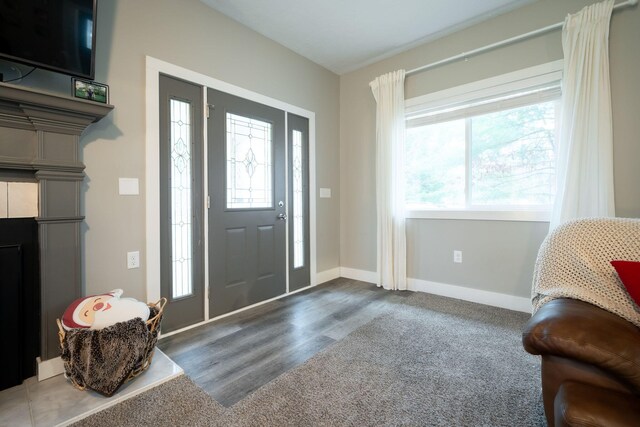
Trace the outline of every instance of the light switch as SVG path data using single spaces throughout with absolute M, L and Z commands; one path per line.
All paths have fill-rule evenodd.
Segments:
M 331 198 L 331 189 L 329 188 L 320 188 L 320 198 Z
M 139 182 L 138 178 L 119 178 L 119 195 L 139 195 Z

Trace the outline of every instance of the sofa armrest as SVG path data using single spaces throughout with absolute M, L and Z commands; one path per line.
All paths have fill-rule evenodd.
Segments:
M 555 427 L 582 426 L 637 426 L 640 419 L 640 398 L 627 394 L 577 382 L 568 381 L 560 387 L 554 403 L 554 409 Z
M 526 325 L 523 334 L 523 343 L 527 352 L 537 355 L 550 355 L 579 360 L 584 363 L 592 364 L 618 377 L 625 383 L 629 384 L 635 392 L 640 392 L 640 328 L 618 316 L 586 302 L 563 298 L 550 301 L 541 307 Z

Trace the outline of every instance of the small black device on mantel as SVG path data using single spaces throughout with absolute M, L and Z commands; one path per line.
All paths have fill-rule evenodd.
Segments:
M 95 39 L 97 0 L 0 0 L 0 58 L 66 74 L 90 79 L 94 78 Z

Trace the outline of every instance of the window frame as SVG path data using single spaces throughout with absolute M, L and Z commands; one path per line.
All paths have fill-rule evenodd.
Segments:
M 525 92 L 530 89 L 553 85 L 559 85 L 562 79 L 563 60 L 559 60 L 494 77 L 451 88 L 405 100 L 405 115 L 407 122 L 421 122 L 421 117 L 427 114 L 481 101 L 485 99 L 497 98 L 519 92 Z M 481 206 L 469 204 L 470 188 L 470 164 L 471 158 L 469 152 L 471 145 L 469 132 L 466 132 L 465 151 L 465 166 L 467 173 L 465 184 L 465 199 L 468 205 L 458 208 L 433 208 L 421 205 L 406 204 L 406 218 L 427 219 L 450 219 L 549 222 L 551 206 L 510 206 L 506 207 L 496 206 Z M 475 115 L 464 117 L 467 127 L 469 119 Z M 433 123 L 448 121 L 453 119 L 444 119 Z M 540 103 L 548 101 L 540 99 Z M 428 125 L 424 123 L 418 126 Z

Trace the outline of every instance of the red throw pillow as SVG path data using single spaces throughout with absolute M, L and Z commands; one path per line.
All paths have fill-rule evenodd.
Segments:
M 610 262 L 616 270 L 620 279 L 631 297 L 639 307 L 640 305 L 640 262 L 634 261 L 625 261 L 618 260 Z

